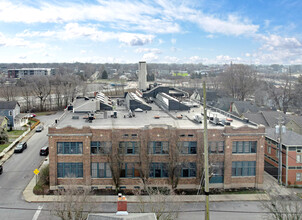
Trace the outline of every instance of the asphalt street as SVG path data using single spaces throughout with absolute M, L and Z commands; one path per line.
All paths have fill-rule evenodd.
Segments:
M 22 193 L 26 186 L 34 175 L 33 171 L 37 168 L 46 157 L 39 156 L 39 151 L 42 146 L 47 145 L 47 127 L 63 113 L 61 112 L 54 115 L 38 117 L 44 125 L 44 129 L 41 133 L 36 133 L 27 141 L 28 147 L 23 153 L 17 154 L 13 154 L 11 158 L 6 161 L 4 165 L 4 171 L 2 175 L 0 175 L 0 220 L 47 220 L 58 219 L 49 212 L 52 208 L 52 204 L 30 203 L 26 202 L 22 197 Z M 242 219 L 249 220 L 262 219 L 263 215 L 263 210 L 260 202 L 248 202 L 211 202 L 210 206 L 211 212 L 211 219 L 229 219 L 236 220 Z M 204 207 L 203 203 L 180 203 L 176 204 L 170 204 L 176 206 L 179 213 L 178 219 L 187 220 L 204 219 Z M 104 203 L 102 204 L 96 204 L 96 208 L 94 210 L 97 212 L 116 212 L 116 204 L 108 203 Z M 129 212 L 137 212 L 137 204 L 128 204 L 128 208 Z
M 3 173 L 0 177 L 0 220 L 13 219 L 32 219 L 35 214 L 38 207 L 44 204 L 32 204 L 25 202 L 22 198 L 22 193 L 26 186 L 34 175 L 33 171 L 38 168 L 41 163 L 45 158 L 44 156 L 40 156 L 39 153 L 40 148 L 48 143 L 47 132 L 47 126 L 54 122 L 55 118 L 62 114 L 62 112 L 55 115 L 47 116 L 43 116 L 39 117 L 45 128 L 42 132 L 36 133 L 28 140 L 24 139 L 27 143 L 28 146 L 26 150 L 18 154 L 14 154 L 4 163 L 3 168 L 4 168 Z M 18 210 L 15 208 L 20 208 L 25 209 L 34 209 L 32 210 Z M 13 209 L 3 209 L 3 207 L 7 207 Z

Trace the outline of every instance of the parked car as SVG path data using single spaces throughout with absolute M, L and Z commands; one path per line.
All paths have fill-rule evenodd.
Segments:
M 47 156 L 49 153 L 49 147 L 47 146 L 45 146 L 41 148 L 40 151 L 40 156 Z
M 43 126 L 41 125 L 40 125 L 36 128 L 36 132 L 41 132 L 43 130 Z
M 30 114 L 30 117 L 33 117 L 31 118 L 36 117 L 36 114 L 32 114 L 34 113 Z
M 27 143 L 26 142 L 22 142 L 20 143 L 16 146 L 16 147 L 14 151 L 14 153 L 22 153 L 27 147 Z
M 4 166 L 0 165 L 0 176 L 3 172 L 3 167 Z

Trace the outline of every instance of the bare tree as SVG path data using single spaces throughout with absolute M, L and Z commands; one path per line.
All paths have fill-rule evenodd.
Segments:
M 253 92 L 256 85 L 257 80 L 256 79 L 256 74 L 254 70 L 250 66 L 241 64 L 232 64 L 225 72 L 220 75 L 220 78 L 221 84 L 225 91 L 231 95 L 231 96 L 240 100 L 244 101 L 244 100 L 248 94 L 249 95 Z
M 71 75 L 64 75 L 64 77 L 62 77 L 62 85 L 64 89 L 63 91 L 64 101 L 64 105 L 66 106 L 70 103 L 68 102 L 73 102 L 74 99 L 78 93 L 80 82 L 81 82 L 77 76 Z
M 95 207 L 95 203 L 93 197 L 90 196 L 90 191 L 87 189 L 79 188 L 75 185 L 71 183 L 72 184 L 67 184 L 67 186 L 63 189 L 58 190 L 55 194 L 56 194 L 57 201 L 54 202 L 50 205 L 52 206 L 51 210 L 51 214 L 56 216 L 63 220 L 71 220 L 69 219 L 78 220 L 86 220 L 89 213 L 92 212 Z
M 294 91 L 294 87 L 289 75 L 287 74 L 283 82 L 281 80 L 280 83 L 277 85 L 276 83 L 270 82 L 267 83 L 267 90 L 271 98 L 274 102 L 275 106 L 281 111 L 283 111 L 285 114 L 288 110 L 288 109 L 293 103 L 295 96 Z
M 0 96 L 4 98 L 5 98 L 6 101 L 10 101 L 14 100 L 14 99 L 16 95 L 16 87 L 13 85 L 2 85 L 0 91 Z
M 51 76 L 50 82 L 52 86 L 52 91 L 55 96 L 56 104 L 58 109 L 60 109 L 62 107 L 63 101 L 63 97 L 64 89 L 62 81 L 62 75 L 58 74 L 52 77 Z
M 292 194 L 285 196 L 280 196 L 279 194 L 279 190 L 278 188 L 274 186 L 269 186 L 267 192 L 268 196 L 270 197 L 270 201 L 262 200 L 261 201 L 262 207 L 270 213 L 266 215 L 266 219 L 279 220 L 298 220 L 302 219 L 302 204 L 301 199 L 296 196 L 298 195 Z
M 45 102 L 50 94 L 51 92 L 51 85 L 49 81 L 49 78 L 45 76 L 32 76 L 32 87 L 34 95 L 40 100 L 40 111 L 43 111 L 45 103 Z
M 181 173 L 181 164 L 179 159 L 180 149 L 181 145 L 180 147 L 181 142 L 177 142 L 177 146 L 173 147 L 170 148 L 169 157 L 169 168 L 168 166 L 169 172 L 169 180 L 173 191 L 176 189 L 178 184 Z M 186 161 L 182 161 L 183 164 Z
M 110 153 L 108 155 L 108 160 L 112 175 L 112 179 L 114 183 L 116 191 L 118 192 L 120 187 L 120 178 L 122 169 L 124 165 L 124 149 L 119 150 L 119 146 L 117 147 L 112 147 L 112 149 Z
M 147 190 L 147 186 L 149 182 L 150 164 L 152 161 L 152 155 L 147 153 L 149 152 L 148 151 L 146 152 L 142 150 L 147 148 L 148 150 L 147 142 L 144 138 L 142 142 L 143 143 L 140 149 L 139 156 L 138 168 L 140 175 L 140 177 L 142 181 L 144 190 L 146 191 Z
M 24 100 L 26 104 L 26 111 L 29 111 L 31 105 L 31 101 L 30 100 L 32 96 L 33 91 L 31 83 L 29 81 L 25 81 L 25 83 L 22 83 L 19 88 L 20 91 L 21 89 L 21 93 L 22 97 Z
M 146 189 L 147 195 L 143 195 L 138 191 L 136 194 L 138 201 L 136 208 L 137 212 L 143 213 L 148 212 L 155 213 L 157 219 L 160 220 L 172 220 L 177 219 L 178 215 L 179 205 L 180 204 L 176 196 L 173 192 L 170 191 L 168 186 L 161 185 L 159 188 L 159 186 L 147 187 Z

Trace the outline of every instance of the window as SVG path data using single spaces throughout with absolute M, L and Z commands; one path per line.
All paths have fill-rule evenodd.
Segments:
M 256 153 L 257 149 L 257 141 L 235 141 L 233 142 L 232 153 Z
M 214 162 L 216 163 L 211 163 L 210 166 L 210 173 L 212 174 L 210 178 L 210 183 L 223 183 L 224 181 L 224 163 L 222 162 Z
M 256 161 L 234 161 L 236 162 L 232 162 L 232 176 L 255 176 L 256 172 Z
M 302 163 L 302 155 L 300 154 L 301 155 L 296 155 L 296 163 Z
M 181 177 L 196 177 L 196 163 L 183 163 L 181 169 Z
M 104 142 L 96 141 L 92 141 L 91 144 L 91 154 L 110 154 L 111 150 L 111 142 Z
M 120 142 L 119 145 L 119 154 L 137 154 L 139 153 L 139 149 L 140 143 L 138 142 Z
M 58 178 L 82 178 L 83 176 L 83 163 L 58 163 L 57 166 L 57 174 Z
M 223 154 L 224 152 L 224 142 L 222 141 L 218 141 L 220 142 L 209 142 L 208 145 L 209 153 L 216 154 Z
M 136 177 L 140 177 L 140 173 L 138 167 L 138 163 L 123 163 L 122 165 L 120 177 L 132 178 Z
M 149 177 L 154 178 L 159 178 L 168 177 L 168 167 L 167 163 L 151 163 L 150 166 L 150 170 Z
M 124 134 L 123 137 L 128 137 L 129 135 L 128 134 Z
M 83 143 L 81 142 L 57 142 L 57 153 L 60 154 L 82 154 L 83 150 Z
M 131 137 L 137 137 L 139 135 L 135 134 L 131 134 Z
M 181 154 L 196 154 L 197 144 L 197 142 L 178 142 L 178 147 Z
M 98 163 L 92 162 L 91 165 L 91 177 L 94 178 L 111 178 L 112 176 L 111 169 L 109 163 Z
M 270 147 L 268 144 L 267 149 L 268 154 L 271 154 L 271 145 Z
M 13 115 L 13 111 L 9 111 L 9 116 L 12 116 Z
M 153 142 L 149 142 L 149 154 L 168 154 L 169 152 L 169 142 L 165 141 L 159 142 L 161 141 L 155 141 Z
M 296 173 L 296 181 L 301 181 L 301 173 Z

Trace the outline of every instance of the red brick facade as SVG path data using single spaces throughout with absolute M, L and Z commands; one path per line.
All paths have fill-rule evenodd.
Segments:
M 287 146 L 283 145 L 282 154 L 282 182 L 284 185 L 293 186 L 302 186 L 302 161 L 298 162 L 297 161 L 297 155 L 301 155 L 301 159 L 302 157 L 302 149 L 299 153 L 297 150 L 297 147 L 293 146 Z M 277 155 L 278 143 L 274 142 L 268 138 L 267 137 L 267 141 L 265 143 L 265 162 L 269 164 L 277 170 L 278 168 L 278 160 L 279 162 Z M 299 182 L 297 179 L 297 173 L 300 174 L 301 178 Z M 276 178 L 277 178 L 277 174 L 270 174 L 272 175 Z M 269 151 L 270 148 L 270 153 Z
M 169 163 L 173 160 L 189 162 L 196 162 L 196 178 L 180 178 L 178 184 L 178 188 L 198 188 L 202 174 L 203 158 L 203 144 L 204 138 L 202 129 L 180 129 L 169 126 L 146 126 L 142 129 L 100 129 L 85 127 L 78 129 L 71 127 L 66 127 L 61 129 L 53 128 L 49 128 L 49 147 L 50 151 L 49 155 L 50 167 L 50 185 L 52 189 L 70 183 L 70 179 L 66 178 L 57 178 L 57 162 L 83 162 L 83 178 L 76 178 L 72 180 L 73 183 L 83 186 L 103 188 L 114 186 L 112 178 L 91 178 L 91 162 L 108 162 L 108 155 L 91 155 L 90 141 L 107 141 L 112 143 L 112 152 L 117 154 L 120 141 L 136 141 L 140 142 L 140 155 L 124 155 L 123 162 L 138 162 L 144 158 L 148 158 L 152 162 L 164 162 Z M 210 187 L 234 188 L 247 187 L 262 188 L 264 167 L 264 160 L 265 128 L 261 126 L 254 128 L 246 126 L 236 129 L 230 126 L 226 126 L 218 129 L 208 129 L 208 141 L 224 141 L 224 154 L 210 154 L 209 161 L 224 161 L 224 183 L 220 184 L 214 184 Z M 256 175 L 252 176 L 232 177 L 232 161 L 256 161 Z M 71 155 L 61 154 L 57 154 L 57 142 L 83 142 L 83 154 Z M 142 157 L 148 155 L 147 144 L 150 141 L 169 141 L 169 155 L 154 155 L 151 157 Z M 232 154 L 232 145 L 233 141 L 257 141 L 257 152 L 244 154 Z M 173 154 L 179 141 L 197 141 L 197 153 L 185 155 L 179 153 L 177 159 Z M 132 188 L 142 185 L 142 178 L 121 178 L 120 185 L 128 188 Z M 170 178 L 149 178 L 149 183 L 154 185 L 163 184 L 170 185 Z M 126 138 L 124 134 L 129 134 Z M 137 134 L 132 137 L 132 134 Z

